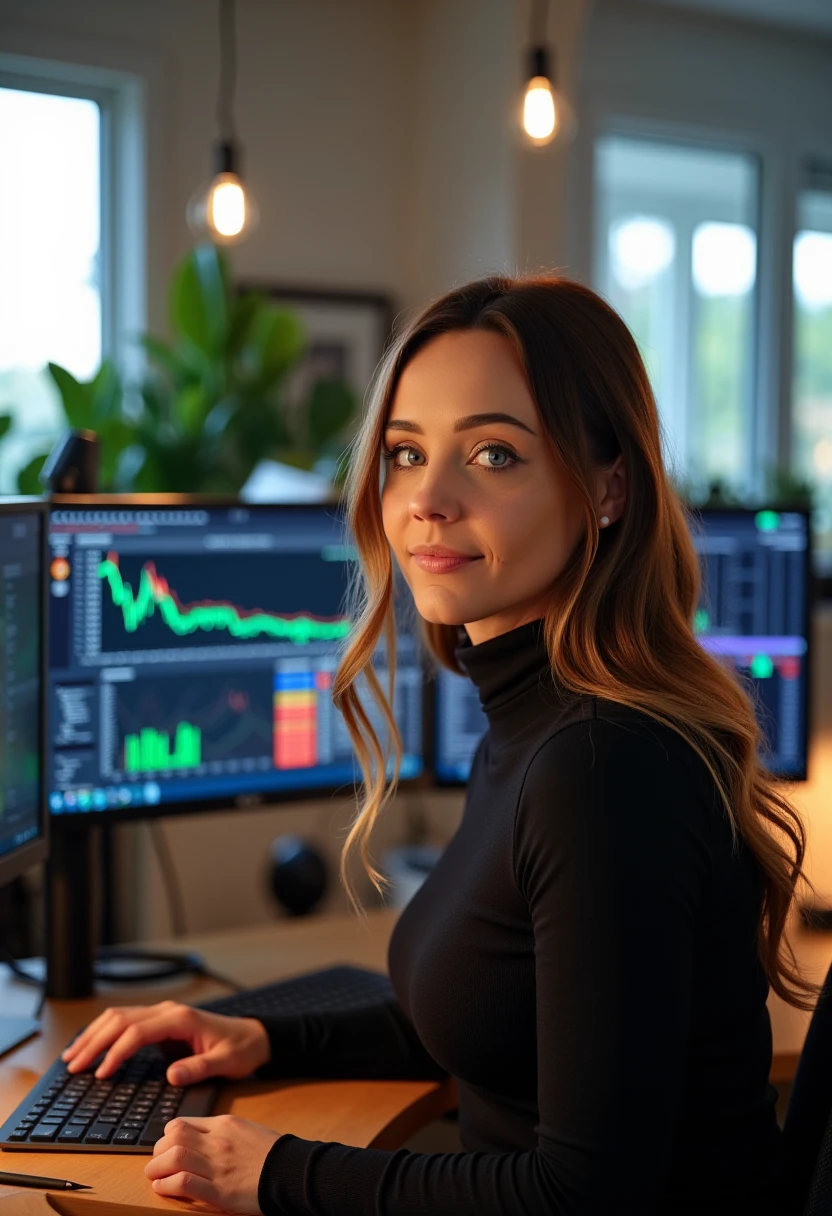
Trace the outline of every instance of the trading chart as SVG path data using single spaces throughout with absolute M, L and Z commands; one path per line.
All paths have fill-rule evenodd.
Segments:
M 92 811 L 209 798 L 267 796 L 270 792 L 335 785 L 353 779 L 356 767 L 349 736 L 330 698 L 334 675 L 350 630 L 346 600 L 354 548 L 343 541 L 341 521 L 323 506 L 295 510 L 238 508 L 114 510 L 55 509 L 51 526 L 51 693 L 53 732 L 50 803 L 54 813 Z M 396 696 L 400 727 L 408 743 L 403 774 L 421 769 L 421 675 L 412 638 L 401 638 Z M 384 655 L 379 654 L 378 673 L 386 681 Z

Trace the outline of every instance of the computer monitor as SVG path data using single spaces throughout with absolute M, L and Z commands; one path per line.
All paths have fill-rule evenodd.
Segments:
M 45 624 L 44 581 L 45 551 L 45 506 L 41 501 L 25 499 L 0 499 L 0 886 L 12 881 L 32 866 L 44 861 L 47 855 L 47 833 L 42 762 L 44 740 Z M 0 1055 L 39 1029 L 33 1017 L 0 1017 Z
M 703 590 L 693 626 L 703 647 L 740 676 L 754 702 L 763 738 L 761 759 L 772 774 L 787 780 L 807 779 L 810 691 L 810 617 L 813 581 L 809 509 L 798 507 L 790 509 L 700 509 L 701 530 L 694 528 L 693 537 L 703 570 Z
M 761 758 L 773 775 L 790 780 L 806 780 L 809 731 L 810 616 L 812 592 L 810 521 L 808 509 L 698 509 L 692 531 L 704 579 L 694 627 L 702 645 L 739 673 L 755 703 L 765 743 Z M 442 668 L 436 674 L 429 736 L 432 742 L 431 768 L 437 784 L 451 786 L 467 783 L 474 751 L 488 725 L 473 683 Z
M 262 506 L 185 497 L 54 499 L 49 526 L 50 707 L 52 724 L 47 755 L 48 795 L 55 830 L 68 819 L 96 822 L 305 798 L 352 787 L 360 772 L 343 718 L 333 705 L 329 691 L 349 626 L 344 602 L 355 557 L 338 503 Z M 422 728 L 422 667 L 414 635 L 403 626 L 398 637 L 395 712 L 404 743 L 400 780 L 417 780 L 424 771 Z M 364 684 L 366 712 L 382 737 L 387 728 Z M 383 642 L 373 661 L 384 687 L 386 662 Z
M 42 754 L 44 736 L 43 701 L 44 659 L 44 601 L 43 588 L 45 513 L 44 504 L 37 500 L 0 500 L 0 884 L 7 883 L 47 857 L 47 829 L 43 795 Z

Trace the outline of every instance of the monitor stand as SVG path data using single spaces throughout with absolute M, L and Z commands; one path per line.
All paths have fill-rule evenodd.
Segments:
M 46 866 L 46 997 L 62 999 L 82 999 L 92 995 L 96 938 L 95 903 L 99 833 L 97 827 L 83 822 L 83 816 L 79 816 L 80 821 L 52 822 L 49 859 Z
M 149 983 L 188 974 L 208 974 L 207 965 L 201 957 L 191 952 L 145 951 L 129 946 L 105 946 L 97 949 L 97 880 L 99 873 L 99 827 L 84 822 L 82 814 L 75 822 L 68 818 L 60 824 L 52 823 L 49 859 L 46 868 L 46 997 L 56 999 L 83 999 L 93 995 L 96 980 L 112 984 Z
M 13 1017 L 3 1015 L 0 1019 L 0 1056 L 1 1056 L 40 1031 L 40 1023 L 31 1017 Z

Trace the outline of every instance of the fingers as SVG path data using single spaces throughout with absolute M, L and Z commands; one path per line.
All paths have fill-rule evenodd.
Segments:
M 91 1022 L 62 1053 L 62 1058 L 67 1064 L 68 1071 L 75 1072 L 88 1067 L 93 1061 L 131 1021 L 135 1022 L 154 1015 L 160 1006 L 138 1007 L 109 1008 Z
M 220 1042 L 206 1052 L 177 1060 L 168 1067 L 166 1078 L 169 1084 L 176 1086 L 196 1083 L 212 1076 L 222 1075 L 227 1064 L 229 1055 L 227 1046 Z
M 188 1039 L 189 1035 L 187 1012 L 183 1010 L 182 1016 L 177 1016 L 167 1011 L 162 1014 L 128 1025 L 110 1047 L 95 1074 L 97 1078 L 105 1078 L 111 1075 L 142 1046 L 171 1039 Z
M 108 1077 L 141 1046 L 171 1038 L 190 1039 L 193 1028 L 193 1010 L 168 1001 L 155 1006 L 117 1008 L 108 1010 L 91 1024 L 79 1039 L 63 1054 L 69 1072 L 73 1073 L 89 1067 L 104 1050 L 108 1051 L 95 1073 L 98 1078 Z
M 183 1171 L 169 1176 L 153 1180 L 151 1186 L 156 1193 L 167 1197 L 200 1201 L 219 1208 L 219 1197 L 217 1189 L 211 1181 L 193 1172 Z
M 193 1148 L 182 1144 L 174 1144 L 158 1154 L 154 1149 L 154 1155 L 145 1167 L 145 1174 L 151 1181 L 181 1173 L 190 1173 L 208 1180 L 213 1179 L 213 1168 L 209 1159 Z
M 156 1143 L 154 1147 L 154 1156 L 163 1154 L 176 1145 L 200 1151 L 200 1145 L 204 1145 L 204 1135 L 208 1128 L 197 1128 L 190 1125 L 197 1120 L 186 1119 L 180 1117 L 170 1121 L 165 1125 L 164 1134 Z
M 197 1200 L 219 1206 L 219 1195 L 213 1183 L 213 1168 L 209 1158 L 199 1151 L 200 1145 L 206 1145 L 205 1133 L 209 1127 L 197 1129 L 195 1123 L 210 1124 L 216 1121 L 211 1119 L 195 1120 L 178 1118 L 169 1122 L 165 1128 L 165 1135 L 155 1144 L 153 1157 L 145 1167 L 145 1172 L 156 1193 L 175 1198 Z
M 203 1133 L 219 1130 L 222 1125 L 227 1127 L 245 1122 L 237 1116 L 226 1114 L 224 1115 L 199 1117 L 197 1116 L 177 1117 L 165 1125 L 165 1135 L 174 1137 L 178 1141 L 181 1136 L 185 1134 L 185 1129 L 192 1129 L 196 1132 Z

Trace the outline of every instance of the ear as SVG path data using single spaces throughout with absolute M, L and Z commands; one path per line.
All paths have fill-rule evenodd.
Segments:
M 627 491 L 626 470 L 622 452 L 614 462 L 597 476 L 597 489 L 598 513 L 599 517 L 606 515 L 611 523 L 615 522 L 622 514 L 626 500 Z

